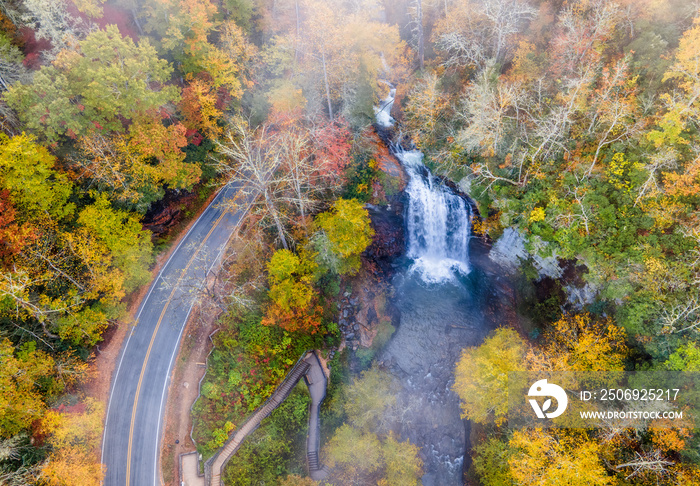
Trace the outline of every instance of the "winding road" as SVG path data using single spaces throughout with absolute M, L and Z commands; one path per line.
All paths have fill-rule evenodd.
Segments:
M 246 210 L 229 211 L 222 203 L 234 197 L 240 191 L 236 184 L 230 184 L 219 193 L 182 239 L 152 284 L 138 311 L 136 322 L 123 345 L 112 383 L 106 417 L 102 448 L 102 463 L 106 466 L 104 486 L 148 486 L 161 484 L 159 461 L 164 407 L 172 369 L 182 333 L 196 298 L 196 288 L 201 285 L 222 254 L 228 240 L 237 227 Z

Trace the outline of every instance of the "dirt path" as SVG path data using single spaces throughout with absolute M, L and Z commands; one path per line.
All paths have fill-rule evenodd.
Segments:
M 218 316 L 210 315 L 203 316 L 198 309 L 189 320 L 183 334 L 167 397 L 166 409 L 164 418 L 165 428 L 161 452 L 161 467 L 163 483 L 168 486 L 180 486 L 179 469 L 179 456 L 183 453 L 195 451 L 195 447 L 190 435 L 192 428 L 191 408 L 199 393 L 199 383 L 206 371 L 206 359 L 212 347 L 209 337 L 216 328 L 216 321 Z

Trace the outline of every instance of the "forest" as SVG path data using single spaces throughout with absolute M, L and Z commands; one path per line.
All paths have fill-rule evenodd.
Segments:
M 114 329 L 133 326 L 133 308 L 177 238 L 219 189 L 234 181 L 242 187 L 229 208 L 247 207 L 246 221 L 231 241 L 215 283 L 199 292 L 198 305 L 216 314 L 217 328 L 200 398 L 192 408 L 193 438 L 205 460 L 221 447 L 238 424 L 268 398 L 304 350 L 319 349 L 331 365 L 330 386 L 322 413 L 324 459 L 331 472 L 321 484 L 307 478 L 302 457 L 309 397 L 299 388 L 229 463 L 224 479 L 230 485 L 421 484 L 424 455 L 391 426 L 402 415 L 395 377 L 372 360 L 394 331 L 388 316 L 392 291 L 377 290 L 380 328 L 372 345 L 336 353 L 343 337 L 339 310 L 360 280 L 377 282 L 378 267 L 367 250 L 376 238 L 367 208 L 391 205 L 402 186 L 381 164 L 374 108 L 396 86 L 394 116 L 406 143 L 421 150 L 431 171 L 454 182 L 477 204 L 472 236 L 490 244 L 514 229 L 528 250 L 516 276 L 523 326 L 504 323 L 477 346 L 465 348 L 454 371 L 454 392 L 460 397 L 462 416 L 473 424 L 465 485 L 700 485 L 699 439 L 692 418 L 668 428 L 650 421 L 642 427 L 512 430 L 505 426 L 504 376 L 513 371 L 700 371 L 700 5 L 690 0 L 0 0 L 0 485 L 98 485 L 104 476 L 100 455 L 106 402 L 90 392 L 101 344 Z M 576 302 L 560 273 L 544 283 L 537 262 L 548 257 L 576 278 L 587 297 Z M 159 222 L 165 208 L 178 214 L 166 229 Z

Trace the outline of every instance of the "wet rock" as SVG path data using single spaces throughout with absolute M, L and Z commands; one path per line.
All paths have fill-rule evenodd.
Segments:
M 513 271 L 517 269 L 520 265 L 521 260 L 526 260 L 529 254 L 525 248 L 525 240 L 523 235 L 515 228 L 506 228 L 501 237 L 494 244 L 489 255 L 489 258 L 500 265 L 506 270 Z
M 403 222 L 401 215 L 402 208 L 396 206 L 391 210 L 382 207 L 370 206 L 369 209 L 372 227 L 375 231 L 375 235 L 372 243 L 363 254 L 366 259 L 378 266 L 380 271 L 389 276 L 393 272 L 392 262 L 403 254 L 405 247 Z

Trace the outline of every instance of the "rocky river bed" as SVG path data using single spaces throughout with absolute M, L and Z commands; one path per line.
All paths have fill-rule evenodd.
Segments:
M 399 274 L 394 278 L 396 305 L 400 313 L 398 328 L 378 358 L 381 365 L 386 367 L 402 382 L 402 390 L 398 398 L 403 413 L 398 427 L 401 437 L 419 446 L 424 463 L 424 474 L 422 481 L 424 486 L 455 486 L 463 484 L 463 471 L 469 440 L 468 423 L 460 418 L 459 397 L 451 390 L 454 382 L 454 368 L 463 348 L 480 344 L 489 332 L 513 317 L 510 286 L 497 275 L 481 268 L 478 261 L 472 263 L 472 271 L 465 277 L 437 285 L 427 285 L 416 275 Z

